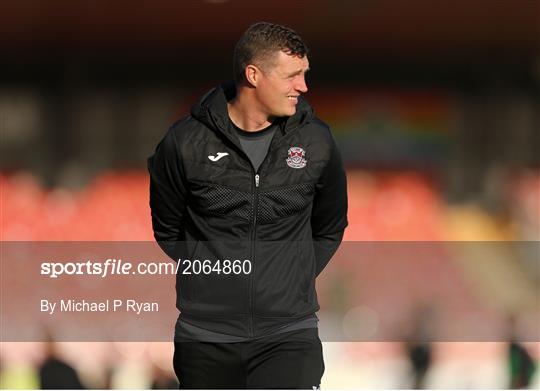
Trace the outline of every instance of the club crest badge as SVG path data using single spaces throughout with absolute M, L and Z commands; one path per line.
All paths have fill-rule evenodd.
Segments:
M 288 157 L 286 160 L 288 166 L 292 168 L 300 169 L 305 167 L 307 163 L 307 159 L 306 161 L 305 156 L 306 153 L 304 149 L 299 147 L 291 147 L 288 151 Z

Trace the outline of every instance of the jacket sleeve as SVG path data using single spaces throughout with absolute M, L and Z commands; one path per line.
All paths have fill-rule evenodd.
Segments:
M 316 275 L 320 274 L 337 250 L 342 240 L 344 231 L 348 224 L 347 217 L 347 210 L 348 206 L 347 197 L 347 188 L 346 177 L 339 151 L 335 142 L 329 132 L 329 140 L 331 151 L 330 158 L 316 187 L 311 219 L 313 241 L 315 252 L 317 266 Z
M 164 252 L 175 261 L 183 256 L 185 248 L 185 237 L 183 220 L 186 198 L 186 188 L 181 159 L 173 129 L 171 128 L 163 139 L 158 145 L 153 156 L 148 159 L 148 168 L 150 176 L 150 204 L 153 230 L 155 239 Z

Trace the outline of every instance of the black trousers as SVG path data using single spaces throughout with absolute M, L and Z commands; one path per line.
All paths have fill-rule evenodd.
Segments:
M 179 380 L 181 389 L 311 389 L 319 387 L 324 370 L 324 366 L 321 342 L 318 335 L 318 329 L 312 328 L 283 333 L 255 341 L 231 343 L 193 342 L 175 342 L 175 349 L 173 362 L 175 372 Z

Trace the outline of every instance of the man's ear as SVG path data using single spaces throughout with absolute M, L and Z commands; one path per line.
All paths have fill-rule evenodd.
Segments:
M 258 83 L 260 76 L 261 70 L 254 65 L 251 64 L 246 66 L 245 71 L 245 77 L 247 82 L 254 87 L 256 87 Z

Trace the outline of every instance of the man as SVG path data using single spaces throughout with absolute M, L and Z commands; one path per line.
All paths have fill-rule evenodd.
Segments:
M 300 96 L 307 91 L 305 74 L 309 69 L 306 45 L 292 29 L 269 23 L 258 23 L 251 26 L 237 43 L 234 54 L 234 82 L 224 84 L 208 92 L 193 108 L 190 115 L 173 125 L 148 161 L 151 178 L 150 201 L 155 238 L 165 252 L 182 266 L 177 278 L 177 306 L 181 312 L 176 326 L 174 367 L 182 388 L 318 388 L 324 369 L 321 344 L 317 330 L 315 279 L 327 264 L 339 245 L 347 222 L 346 180 L 340 157 L 328 126 L 316 117 L 308 103 Z

